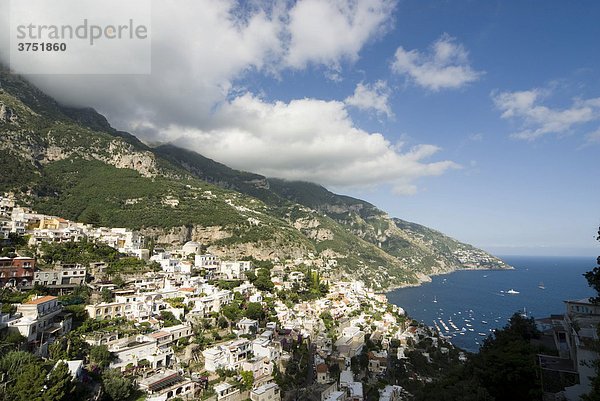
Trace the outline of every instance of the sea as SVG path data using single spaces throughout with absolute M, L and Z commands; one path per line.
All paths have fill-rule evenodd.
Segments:
M 496 329 L 504 327 L 515 312 L 538 318 L 548 317 L 552 314 L 561 314 L 565 312 L 564 300 L 570 300 L 588 298 L 596 295 L 582 275 L 596 266 L 596 257 L 564 257 L 498 256 L 516 269 L 512 270 L 467 270 L 433 277 L 431 283 L 423 283 L 421 286 L 397 289 L 386 294 L 389 301 L 405 310 L 410 317 L 437 329 L 456 346 L 470 352 L 477 352 L 484 339 Z

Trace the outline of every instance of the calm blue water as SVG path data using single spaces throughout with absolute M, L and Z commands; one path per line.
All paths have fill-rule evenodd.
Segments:
M 514 313 L 526 309 L 527 315 L 539 318 L 565 313 L 563 300 L 584 298 L 596 295 L 582 275 L 597 265 L 594 257 L 537 257 L 507 256 L 501 258 L 516 269 L 509 271 L 461 271 L 446 275 L 434 277 L 431 283 L 426 283 L 419 287 L 398 289 L 387 294 L 389 301 L 403 308 L 409 316 L 433 327 L 438 326 L 441 333 L 449 337 L 454 345 L 472 352 L 477 352 L 483 339 L 494 329 L 503 327 Z M 519 294 L 506 293 L 512 289 Z M 546 289 L 539 289 L 540 281 Z

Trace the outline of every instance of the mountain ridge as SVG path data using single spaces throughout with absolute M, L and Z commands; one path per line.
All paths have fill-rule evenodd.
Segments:
M 138 229 L 167 243 L 178 243 L 191 239 L 204 241 L 209 251 L 222 255 L 262 258 L 315 255 L 324 258 L 337 258 L 340 267 L 330 275 L 335 278 L 351 277 L 359 278 L 380 290 L 427 281 L 429 275 L 445 273 L 464 268 L 509 268 L 501 260 L 426 227 L 392 218 L 368 202 L 334 193 L 317 184 L 264 177 L 258 174 L 236 170 L 194 152 L 168 144 L 152 147 L 145 144 L 133 135 L 112 128 L 106 118 L 89 108 L 65 107 L 17 76 L 0 71 L 0 131 L 3 137 L 0 158 L 4 171 L 0 180 L 0 190 L 13 192 L 41 211 L 75 219 L 90 210 L 100 211 L 105 223 Z

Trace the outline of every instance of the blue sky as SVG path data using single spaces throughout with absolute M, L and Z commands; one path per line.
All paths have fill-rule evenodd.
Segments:
M 152 74 L 148 76 L 36 76 L 32 80 L 64 103 L 91 106 L 104 113 L 115 126 L 126 129 L 149 141 L 174 142 L 234 167 L 267 175 L 318 182 L 335 191 L 367 200 L 394 216 L 426 225 L 497 254 L 596 255 L 600 251 L 594 238 L 600 221 L 597 154 L 600 149 L 600 3 L 593 1 L 473 1 L 301 0 L 290 2 L 179 1 L 170 3 L 152 2 Z

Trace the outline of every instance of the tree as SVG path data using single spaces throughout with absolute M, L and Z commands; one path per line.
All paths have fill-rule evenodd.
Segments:
M 89 354 L 90 345 L 84 341 L 82 337 L 78 331 L 72 331 L 68 333 L 67 346 L 67 355 L 68 359 L 85 359 Z M 100 324 L 100 322 L 90 319 L 89 322 Z
M 266 268 L 261 268 L 258 272 L 255 279 L 253 283 L 256 288 L 262 291 L 266 291 L 270 292 L 274 289 L 274 284 L 271 280 L 270 271 Z
M 333 318 L 331 314 L 328 310 L 322 311 L 319 317 L 322 319 L 325 326 L 328 331 L 332 326 L 333 324 Z
M 5 372 L 10 380 L 15 379 L 24 371 L 25 367 L 31 363 L 35 358 L 31 353 L 24 351 L 12 351 L 0 358 L 0 371 Z
M 120 274 L 117 273 L 112 279 L 112 283 L 118 287 L 121 287 L 124 283 L 124 281 Z
M 122 400 L 128 398 L 131 394 L 133 386 L 132 385 L 132 381 L 127 377 L 123 376 L 119 370 L 115 369 L 107 369 L 102 375 L 102 379 L 106 393 L 110 398 L 115 401 Z
M 64 344 L 62 340 L 57 340 L 59 341 L 56 341 L 52 344 L 48 346 L 49 355 L 50 359 L 55 360 L 57 360 L 62 359 L 66 357 L 66 354 Z
M 43 401 L 42 392 L 45 382 L 45 376 L 40 364 L 35 363 L 31 363 L 24 367 L 23 372 L 18 377 L 14 385 L 10 390 L 10 399 L 17 401 Z
M 525 401 L 542 399 L 539 370 L 536 364 L 538 354 L 542 352 L 542 347 L 531 344 L 531 339 L 539 337 L 533 318 L 525 318 L 516 313 L 506 326 L 487 338 L 477 354 L 473 354 L 465 363 L 447 367 L 442 377 L 426 384 L 415 393 L 415 401 L 441 401 L 458 399 L 471 401 L 488 400 L 498 400 Z M 415 371 L 422 375 L 434 376 L 438 370 L 437 366 L 429 363 L 420 350 L 406 352 Z M 393 368 L 397 373 L 404 370 L 394 362 Z
M 81 221 L 86 224 L 90 224 L 94 226 L 98 226 L 99 225 L 101 221 L 101 217 L 99 213 L 93 209 L 86 209 L 80 216 Z
M 223 329 L 228 327 L 229 323 L 228 320 L 224 316 L 220 316 L 218 319 L 218 323 L 219 327 Z
M 112 302 L 113 298 L 113 295 L 111 291 L 106 288 L 103 288 L 101 293 L 103 302 L 107 302 L 108 303 Z
M 222 311 L 223 316 L 229 320 L 230 321 L 235 321 L 239 319 L 241 315 L 241 312 L 238 305 L 236 303 L 232 303 L 223 307 L 221 311 Z
M 368 367 L 369 363 L 369 359 L 368 352 L 366 348 L 363 348 L 363 350 L 359 356 L 359 365 L 362 370 L 366 370 Z
M 43 401 L 61 401 L 70 399 L 75 389 L 75 388 L 68 366 L 65 362 L 60 362 L 51 372 L 47 380 L 46 388 L 43 393 Z
M 242 378 L 242 385 L 244 390 L 248 390 L 251 389 L 254 381 L 253 376 L 253 372 L 251 371 L 247 371 L 241 370 L 240 374 Z
M 246 310 L 245 311 L 245 316 L 248 318 L 255 320 L 261 320 L 263 319 L 265 314 L 263 308 L 262 304 L 258 303 L 249 303 Z
M 598 296 L 589 299 L 591 303 L 600 304 L 600 256 L 597 257 L 597 266 L 592 269 L 592 271 L 585 273 L 584 276 L 587 280 L 589 285 L 595 290 Z M 591 401 L 600 399 L 600 359 L 596 359 L 593 363 L 595 374 L 594 376 L 590 377 L 592 389 L 589 394 L 582 395 L 582 399 L 586 401 Z M 597 350 L 600 350 L 600 341 L 596 341 L 595 345 Z M 600 241 L 600 227 L 598 233 L 597 240 Z M 597 330 L 597 333 L 600 334 L 600 325 Z
M 597 266 L 590 271 L 582 275 L 587 279 L 589 286 L 593 288 L 596 292 L 599 295 L 590 299 L 590 303 L 591 302 L 595 304 L 600 304 L 600 256 L 598 256 L 597 261 Z M 600 227 L 598 233 L 597 240 L 600 241 Z
M 162 318 L 164 327 L 169 327 L 181 324 L 181 322 L 175 318 L 175 317 L 172 312 L 163 310 L 161 313 Z
M 108 349 L 107 345 L 101 345 L 95 346 L 90 350 L 90 360 L 92 364 L 95 364 L 101 367 L 107 366 L 114 358 L 114 356 Z
M 340 367 L 338 363 L 334 362 L 328 367 L 329 373 L 331 378 L 337 381 L 338 379 L 339 381 L 340 371 Z
M 358 357 L 354 356 L 351 359 L 351 369 L 354 375 L 357 375 L 360 371 L 360 369 Z
M 0 337 L 0 343 L 5 346 L 12 348 L 16 350 L 20 347 L 27 342 L 27 338 L 23 336 L 17 331 L 11 331 L 5 335 Z

